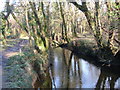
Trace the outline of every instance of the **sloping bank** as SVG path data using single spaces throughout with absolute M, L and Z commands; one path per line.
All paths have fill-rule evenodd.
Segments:
M 6 65 L 7 67 L 5 68 L 7 72 L 6 73 L 7 77 L 8 76 L 6 85 L 8 89 L 9 88 L 39 88 L 37 87 L 43 88 L 47 87 L 47 88 L 49 87 L 50 89 L 51 85 L 51 81 L 48 71 L 46 67 L 47 67 L 47 55 L 46 53 L 40 54 L 34 54 L 34 52 L 28 48 L 24 47 L 26 48 L 25 52 L 15 56 L 9 58 L 7 65 Z

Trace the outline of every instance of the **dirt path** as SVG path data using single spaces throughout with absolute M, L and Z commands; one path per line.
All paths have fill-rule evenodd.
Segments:
M 8 48 L 2 51 L 0 51 L 0 88 L 7 88 L 6 85 L 7 79 L 7 75 L 6 77 L 5 72 L 7 72 L 5 69 L 8 59 L 13 56 L 18 54 L 22 51 L 22 47 L 23 47 L 28 44 L 28 40 L 14 40 L 16 44 L 12 47 L 6 47 Z

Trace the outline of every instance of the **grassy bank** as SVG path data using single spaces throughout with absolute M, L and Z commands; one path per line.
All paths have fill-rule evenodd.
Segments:
M 31 85 L 32 79 L 30 75 L 29 75 L 25 69 L 27 66 L 27 65 L 24 59 L 25 56 L 24 56 L 16 55 L 18 56 L 14 56 L 8 59 L 7 67 L 5 67 L 5 70 L 8 72 L 5 73 L 7 77 L 6 85 L 7 83 L 6 87 L 9 88 L 26 88 L 33 87 Z
M 23 53 L 21 53 L 15 56 L 10 57 L 7 61 L 8 61 L 6 66 L 5 69 L 6 73 L 5 73 L 7 77 L 6 83 L 6 87 L 9 88 L 32 88 L 33 86 L 33 79 L 36 79 L 38 72 L 37 74 L 37 70 L 42 73 L 42 71 L 44 72 L 43 63 L 46 63 L 45 56 L 43 57 L 42 55 L 38 54 L 34 54 L 34 52 L 29 48 L 25 47 L 21 48 L 24 49 L 25 52 Z M 35 64 L 37 64 L 36 66 L 35 68 Z M 39 68 L 40 66 L 40 70 Z

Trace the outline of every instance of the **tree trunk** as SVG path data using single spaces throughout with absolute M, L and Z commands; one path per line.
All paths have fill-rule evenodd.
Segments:
M 12 11 L 11 15 L 12 13 L 12 16 L 22 29 L 26 31 L 28 34 L 28 31 L 26 27 L 19 22 L 17 18 Z
M 75 2 L 70 2 L 72 3 L 80 10 L 85 14 L 86 18 L 91 30 L 92 30 L 94 37 L 98 47 L 101 48 L 102 48 L 102 42 L 101 38 L 102 40 L 99 26 L 99 21 L 98 18 L 99 20 L 98 15 L 99 13 L 98 12 L 99 6 L 96 6 L 100 4 L 99 3 L 95 3 L 96 5 L 95 6 L 96 12 L 95 16 L 96 15 L 95 19 L 91 14 L 87 7 L 86 2 L 87 1 L 83 1 L 81 6 L 80 4 L 79 6 L 79 4 Z
M 44 9 L 44 5 L 42 1 L 41 3 L 41 7 L 44 20 L 44 31 L 47 35 L 48 34 L 47 31 L 47 20 Z
M 118 42 L 120 43 L 120 12 L 119 14 L 120 10 L 120 4 L 119 0 L 115 0 L 117 1 L 115 2 L 117 7 L 119 8 L 116 8 L 117 12 L 118 22 Z M 119 44 L 119 45 L 120 45 L 120 44 Z
M 37 32 L 37 36 L 38 34 L 37 40 L 38 41 L 36 41 L 38 46 L 40 47 L 42 51 L 46 50 L 48 47 L 47 48 L 48 44 L 48 39 L 46 38 L 46 34 L 45 33 L 42 29 L 40 20 L 39 20 L 37 12 L 35 7 L 35 3 L 34 2 L 30 2 L 29 0 L 29 3 L 33 12 L 35 18 L 34 18 L 36 23 L 38 27 L 38 29 L 36 26 L 37 30 L 36 28 Z
M 77 37 L 76 26 L 75 21 L 71 21 L 72 26 L 71 24 L 72 28 L 72 32 L 73 36 Z
M 2 28 L 1 28 L 4 41 L 3 42 L 4 45 L 6 42 L 6 36 L 5 31 L 6 25 L 6 21 L 3 17 L 2 20 Z
M 31 36 L 31 31 L 29 23 L 30 21 L 30 17 L 28 9 L 26 9 L 26 23 L 28 31 L 29 43 L 31 47 L 33 43 L 32 42 L 32 36 L 31 38 L 32 34 Z
M 67 28 L 64 15 L 63 13 L 63 9 L 61 3 L 62 2 L 59 3 L 60 7 L 60 11 L 63 22 L 63 24 L 65 32 L 65 39 L 68 43 L 69 42 L 67 34 Z
M 111 43 L 113 35 L 114 29 L 114 21 L 113 23 L 112 18 L 109 14 L 111 13 L 111 7 L 110 2 L 106 2 L 107 9 L 108 13 L 109 27 L 108 38 L 108 47 L 111 47 L 112 43 Z

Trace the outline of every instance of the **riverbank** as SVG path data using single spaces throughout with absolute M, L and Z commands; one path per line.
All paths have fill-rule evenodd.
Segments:
M 28 45 L 28 40 L 22 39 L 11 39 L 9 40 L 8 38 L 6 45 L 5 44 L 2 48 L 2 52 L 1 50 L 2 54 L 1 55 L 2 59 L 1 64 L 2 62 L 2 88 L 19 88 L 20 83 L 21 84 L 26 84 L 21 81 L 26 79 L 23 79 L 28 77 L 26 76 L 29 76 L 25 71 L 23 68 L 22 70 L 19 66 L 22 64 L 18 65 L 20 64 L 18 63 L 20 59 L 19 57 L 22 53 L 24 51 L 23 47 Z M 21 76 L 22 74 L 22 78 Z M 19 79 L 21 80 L 18 80 Z
M 37 53 L 34 49 L 33 47 L 29 47 L 29 43 L 27 39 L 15 39 L 11 40 L 8 40 L 7 45 L 3 47 L 2 53 L 1 55 L 2 59 L 1 64 L 2 62 L 2 73 L 1 77 L 3 80 L 1 82 L 2 88 L 30 88 L 47 87 L 51 87 L 51 80 L 49 75 L 47 66 L 48 64 L 47 57 L 48 57 L 47 53 Z
M 120 67 L 120 63 L 119 59 L 120 55 L 119 51 L 116 55 L 113 54 L 111 50 L 107 47 L 104 47 L 100 49 L 98 49 L 95 43 L 91 41 L 87 40 L 76 40 L 78 41 L 73 41 L 67 44 L 63 44 L 59 45 L 62 49 L 63 48 L 67 49 L 71 51 L 80 58 L 82 58 L 95 65 L 99 67 L 107 67 L 111 68 L 112 71 L 113 69 L 114 67 L 115 69 L 119 67 Z

